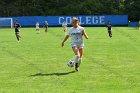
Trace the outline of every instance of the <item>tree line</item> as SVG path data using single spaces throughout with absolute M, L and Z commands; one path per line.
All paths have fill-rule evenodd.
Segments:
M 0 16 L 46 16 L 67 15 L 118 15 L 125 14 L 129 16 L 129 20 L 132 21 L 139 21 L 140 19 L 140 0 L 0 0 Z

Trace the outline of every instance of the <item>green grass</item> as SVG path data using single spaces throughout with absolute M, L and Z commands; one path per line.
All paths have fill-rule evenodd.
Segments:
M 107 31 L 105 27 L 84 27 L 89 37 L 89 39 L 85 41 L 84 54 L 83 58 L 83 62 L 80 67 L 80 72 L 73 72 L 74 68 L 67 67 L 66 63 L 69 59 L 73 57 L 74 55 L 71 48 L 69 44 L 70 39 L 66 42 L 64 48 L 61 48 L 61 42 L 64 37 L 63 29 L 61 27 L 57 27 L 51 28 L 51 26 L 46 34 L 42 27 L 40 35 L 35 33 L 35 28 L 21 28 L 21 35 L 22 37 L 20 42 L 18 43 L 15 38 L 14 29 L 0 29 L 0 93 L 140 93 L 140 59 L 140 31 L 135 28 L 121 27 L 113 27 L 113 38 L 109 38 Z

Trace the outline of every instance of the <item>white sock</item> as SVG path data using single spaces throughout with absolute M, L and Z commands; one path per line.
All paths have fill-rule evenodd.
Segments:
M 76 62 L 74 63 L 79 63 L 79 61 L 80 57 L 77 55 L 76 54 L 74 61 Z
M 79 67 L 82 61 L 82 58 L 79 58 L 79 59 L 78 63 Z
M 79 63 L 83 62 L 82 61 L 82 58 L 79 58 Z

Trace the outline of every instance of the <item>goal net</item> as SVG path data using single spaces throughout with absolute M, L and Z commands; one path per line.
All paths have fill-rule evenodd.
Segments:
M 11 27 L 12 29 L 13 25 L 13 19 L 11 18 L 0 18 L 0 28 L 3 27 Z

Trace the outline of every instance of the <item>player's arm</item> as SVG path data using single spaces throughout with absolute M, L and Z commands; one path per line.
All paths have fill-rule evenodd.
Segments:
M 83 34 L 86 39 L 88 39 L 88 35 L 86 33 L 84 29 L 83 30 Z
M 69 37 L 69 35 L 66 35 L 63 41 L 62 42 L 61 46 L 62 46 L 63 48 L 64 44 Z

